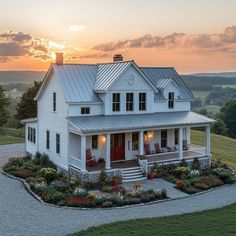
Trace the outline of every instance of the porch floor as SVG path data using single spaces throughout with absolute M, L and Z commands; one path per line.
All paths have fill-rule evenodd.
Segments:
M 134 160 L 127 160 L 127 161 L 125 160 L 113 162 L 111 162 L 111 167 L 112 169 L 125 168 L 133 167 L 138 166 L 138 163 L 136 159 Z M 96 163 L 96 166 L 91 167 L 87 167 L 87 170 L 92 172 L 93 171 L 99 171 L 103 169 L 105 169 L 105 163 Z
M 161 162 L 177 161 L 179 160 L 178 155 L 178 151 L 174 151 L 176 152 L 168 152 L 156 154 L 146 155 L 145 156 L 147 159 L 148 163 L 158 162 L 163 163 Z M 205 148 L 200 146 L 194 145 L 189 146 L 189 150 L 183 151 L 183 159 L 186 159 L 201 158 L 206 156 L 205 152 Z M 122 168 L 120 169 L 138 166 L 138 161 L 139 160 L 136 159 L 132 160 L 111 162 L 111 168 L 113 169 Z M 96 166 L 92 167 L 87 167 L 87 170 L 92 172 L 93 171 L 99 171 L 103 169 L 105 169 L 105 163 L 97 163 Z

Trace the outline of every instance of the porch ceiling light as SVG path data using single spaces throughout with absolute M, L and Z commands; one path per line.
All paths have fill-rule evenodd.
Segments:
M 103 135 L 101 137 L 102 142 L 106 143 L 104 142 L 106 142 L 106 137 L 107 136 Z
M 148 137 L 149 139 L 153 137 L 153 132 L 148 132 Z

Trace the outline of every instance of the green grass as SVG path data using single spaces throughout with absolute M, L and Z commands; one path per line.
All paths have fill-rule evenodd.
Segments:
M 19 143 L 23 143 L 24 141 L 24 139 L 19 137 L 15 137 L 11 136 L 1 135 L 0 138 L 0 145 L 6 144 Z
M 222 160 L 222 162 L 226 163 L 235 168 L 236 170 L 236 139 L 229 138 L 227 137 L 215 134 L 211 134 L 211 151 L 213 158 L 218 158 Z M 193 130 L 191 130 L 191 143 L 192 143 L 204 146 L 204 132 Z
M 165 217 L 126 221 L 122 222 L 118 222 L 110 224 L 97 227 L 93 227 L 85 231 L 80 232 L 72 235 L 77 236 L 95 236 L 99 235 L 108 236 L 110 235 L 115 236 L 140 236 L 147 235 L 170 236 L 183 236 L 181 235 L 196 236 L 204 235 L 211 236 L 224 235 L 231 236 L 236 235 L 235 218 L 236 220 L 236 204 L 231 205 L 220 209 L 205 211 L 197 213 L 186 214 L 178 216 Z
M 207 111 L 212 113 L 215 114 L 219 113 L 220 112 L 220 108 L 222 107 L 215 105 L 210 105 L 206 106 Z

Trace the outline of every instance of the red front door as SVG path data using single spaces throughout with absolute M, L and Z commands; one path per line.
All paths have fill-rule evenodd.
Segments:
M 125 158 L 125 134 L 123 133 L 119 133 L 121 134 L 111 134 L 111 150 L 110 154 L 111 158 L 111 161 L 124 160 Z

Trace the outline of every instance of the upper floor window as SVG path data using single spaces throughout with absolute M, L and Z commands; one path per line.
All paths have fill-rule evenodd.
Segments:
M 168 107 L 169 109 L 173 109 L 174 107 L 174 92 L 170 92 L 168 96 Z
M 113 112 L 121 111 L 120 110 L 120 94 L 118 93 L 113 93 L 112 108 Z
M 57 111 L 56 110 L 56 92 L 53 92 L 53 112 Z
M 98 149 L 98 135 L 92 135 L 92 149 Z
M 36 129 L 31 127 L 28 127 L 28 141 L 34 143 L 36 143 Z
M 146 109 L 146 93 L 139 93 L 139 111 L 145 111 Z
M 48 130 L 46 130 L 46 149 L 48 149 L 49 151 L 50 147 L 50 131 Z
M 59 154 L 60 154 L 60 134 L 56 133 L 56 153 Z
M 90 107 L 81 107 L 81 114 L 90 114 Z
M 126 111 L 133 111 L 133 93 L 126 93 Z

